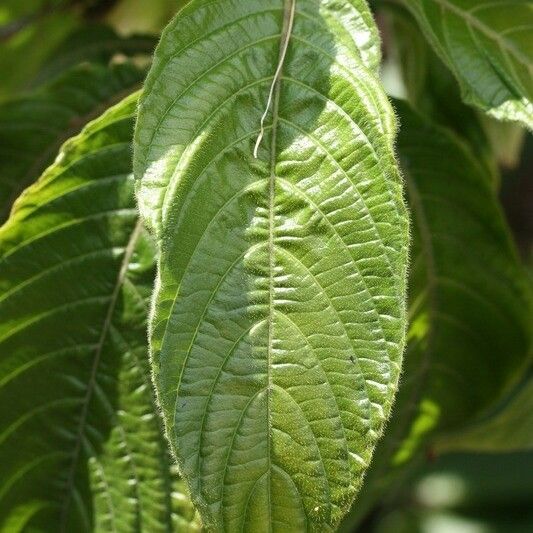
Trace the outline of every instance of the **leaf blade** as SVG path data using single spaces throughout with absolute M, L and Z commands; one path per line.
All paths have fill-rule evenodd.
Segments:
M 377 79 L 379 52 L 377 33 L 365 3 L 298 1 L 292 31 L 288 32 L 293 3 L 278 0 L 267 2 L 193 2 L 183 9 L 163 34 L 141 103 L 136 136 L 134 163 L 141 214 L 155 234 L 162 254 L 150 328 L 154 375 L 168 431 L 194 499 L 208 528 L 257 530 L 268 524 L 274 529 L 332 528 L 352 502 L 389 409 L 399 370 L 403 340 L 403 298 L 408 226 L 392 147 L 395 120 Z M 273 103 L 256 158 L 253 150 L 262 131 L 261 122 L 272 87 Z M 286 34 L 289 48 L 277 80 Z M 329 137 L 337 126 L 342 143 Z M 349 221 L 363 219 L 359 226 L 350 226 Z
M 533 25 L 533 11 L 528 2 L 503 1 L 496 3 L 486 0 L 481 2 L 450 0 L 433 0 L 426 2 L 419 0 L 403 0 L 415 16 L 424 32 L 441 58 L 452 70 L 460 83 L 464 98 L 467 102 L 480 107 L 497 119 L 521 121 L 531 129 L 533 125 L 533 69 L 531 45 L 523 29 Z
M 396 100 L 394 105 L 402 125 L 397 145 L 412 215 L 412 241 L 409 280 L 409 326 L 402 379 L 386 433 L 378 445 L 358 502 L 339 531 L 350 532 L 358 525 L 378 502 L 385 500 L 387 492 L 409 482 L 413 469 L 421 465 L 439 451 L 441 439 L 466 431 L 501 400 L 530 367 L 533 336 L 531 324 L 532 305 L 531 284 L 519 260 L 495 192 L 484 168 L 479 165 L 476 152 L 453 132 L 421 116 L 406 101 Z
M 447 130 L 437 126 L 419 116 L 405 103 L 398 101 L 396 107 L 402 119 L 403 128 L 398 144 L 414 219 L 413 261 L 410 276 L 410 326 L 406 356 L 406 372 L 415 377 L 404 385 L 398 396 L 397 411 L 388 437 L 399 464 L 410 459 L 430 435 L 449 432 L 467 426 L 502 397 L 528 367 L 531 355 L 532 330 L 529 321 L 532 303 L 530 285 L 518 258 L 496 197 L 470 149 Z M 447 160 L 446 165 L 434 165 L 439 158 Z M 397 441 L 403 442 L 398 452 Z M 468 385 L 475 382 L 475 389 Z
M 4 407 L 1 412 L 0 450 L 3 458 L 0 486 L 0 513 L 5 525 L 64 531 L 114 530 L 135 531 L 144 527 L 151 531 L 196 530 L 193 508 L 175 500 L 173 494 L 186 499 L 180 482 L 171 472 L 173 468 L 150 387 L 145 333 L 146 309 L 153 280 L 154 254 L 153 243 L 142 230 L 134 203 L 130 156 L 133 122 L 137 99 L 135 94 L 87 126 L 79 136 L 69 141 L 52 167 L 17 200 L 11 217 L 0 231 L 0 305 L 1 327 L 0 396 Z
M 15 198 L 39 176 L 53 160 L 63 143 L 70 137 L 76 134 L 90 121 L 98 117 L 103 111 L 140 87 L 144 75 L 143 71 L 129 64 L 118 65 L 107 67 L 89 64 L 76 67 L 54 82 L 40 90 L 0 105 L 0 172 L 2 176 L 0 187 L 0 219 L 5 220 Z
M 533 449 L 533 429 L 530 415 L 532 404 L 533 381 L 531 375 L 527 375 L 525 381 L 502 401 L 499 405 L 473 423 L 464 428 L 461 432 L 451 432 L 436 439 L 435 446 L 440 453 L 458 452 L 491 453 L 507 453 L 524 451 Z

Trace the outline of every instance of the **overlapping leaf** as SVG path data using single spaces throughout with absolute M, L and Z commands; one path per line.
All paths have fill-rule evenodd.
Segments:
M 410 282 L 410 328 L 408 338 L 405 390 L 419 414 L 418 426 L 412 431 L 428 429 L 434 423 L 440 428 L 463 425 L 499 398 L 527 364 L 531 346 L 531 291 L 525 272 L 518 259 L 496 197 L 470 150 L 447 132 L 421 119 L 404 105 L 398 104 L 403 128 L 398 140 L 398 147 L 407 184 L 409 202 L 413 215 L 414 240 Z
M 385 435 L 378 447 L 361 496 L 341 531 L 349 532 L 394 483 L 400 483 L 407 467 L 427 450 L 434 450 L 433 439 L 447 433 L 458 434 L 500 401 L 526 370 L 531 359 L 532 315 L 531 287 L 514 248 L 493 188 L 471 150 L 450 131 L 434 124 L 414 112 L 405 102 L 396 101 L 401 126 L 397 145 L 411 209 L 413 241 L 410 272 L 409 318 L 410 323 L 403 375 L 395 406 Z
M 188 4 L 164 32 L 142 100 L 136 136 L 135 168 L 141 212 L 157 237 L 161 255 L 151 331 L 155 380 L 171 440 L 207 527 L 219 531 L 326 531 L 335 525 L 353 500 L 389 411 L 398 378 L 403 346 L 407 221 L 392 145 L 395 132 L 394 117 L 378 80 L 379 46 L 376 29 L 364 1 L 305 0 L 197 0 Z
M 463 96 L 467 102 L 480 107 L 497 118 L 520 121 L 533 129 L 533 41 L 530 36 L 533 29 L 533 6 L 529 0 L 411 0 L 401 0 L 414 13 L 426 35 L 443 61 L 451 68 L 461 85 Z
M 6 218 L 14 200 L 22 190 L 32 183 L 54 159 L 60 147 L 67 139 L 80 131 L 84 125 L 99 115 L 107 108 L 138 88 L 144 76 L 144 71 L 128 64 L 116 65 L 108 67 L 86 64 L 74 68 L 60 78 L 43 89 L 18 99 L 0 105 L 0 222 Z
M 156 38 L 151 35 L 132 35 L 125 37 L 119 35 L 111 28 L 102 24 L 87 24 L 70 33 L 56 48 L 31 82 L 32 87 L 54 80 L 66 70 L 82 63 L 94 63 L 107 65 L 117 54 L 131 58 L 139 56 L 151 56 L 157 42 Z
M 464 103 L 461 97 L 459 85 L 452 73 L 442 62 L 424 37 L 414 18 L 408 10 L 398 4 L 385 4 L 385 10 L 391 31 L 391 46 L 395 46 L 400 63 L 406 98 L 416 110 L 436 124 L 440 124 L 451 130 L 470 145 L 475 152 L 478 163 L 485 166 L 484 172 L 488 180 L 492 181 L 495 187 L 500 183 L 496 157 L 482 119 L 483 114 L 478 110 Z M 501 123 L 484 116 L 485 119 L 507 128 L 520 128 L 517 124 Z
M 186 531 L 195 529 L 194 512 L 173 469 L 152 394 L 149 376 L 145 330 L 146 302 L 152 288 L 155 251 L 151 239 L 142 231 L 134 201 L 131 167 L 131 143 L 136 97 L 131 97 L 89 125 L 81 135 L 68 142 L 51 168 L 17 202 L 10 218 L 0 232 L 0 500 L 0 531 L 125 531 Z

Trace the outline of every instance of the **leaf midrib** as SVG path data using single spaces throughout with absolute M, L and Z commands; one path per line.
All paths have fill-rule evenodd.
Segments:
M 138 220 L 131 234 L 117 278 L 102 328 L 102 331 L 95 352 L 87 389 L 82 408 L 71 465 L 69 471 L 65 490 L 66 496 L 61 511 L 59 529 L 61 532 L 66 533 L 67 522 L 72 493 L 74 489 L 75 476 L 80 457 L 82 440 L 86 429 L 90 403 L 96 386 L 97 374 L 105 341 L 112 325 L 112 320 L 116 305 L 120 294 L 120 290 L 124 282 L 134 251 L 142 230 L 142 221 Z
M 296 0 L 284 0 L 283 25 L 280 43 L 279 59 L 273 81 L 274 92 L 273 97 L 270 162 L 269 195 L 269 220 L 268 243 L 269 265 L 269 303 L 267 353 L 267 454 L 268 464 L 267 477 L 268 525 L 268 531 L 272 532 L 271 487 L 271 474 L 272 470 L 271 455 L 272 422 L 271 417 L 272 386 L 273 388 L 271 369 L 273 338 L 274 292 L 274 278 L 275 260 L 274 247 L 276 176 L 277 146 L 277 130 L 279 118 L 279 108 L 281 89 L 281 79 L 285 59 L 292 31 L 296 4 Z M 257 143 L 260 144 L 261 134 Z M 246 516 L 248 506 L 247 504 L 245 515 Z

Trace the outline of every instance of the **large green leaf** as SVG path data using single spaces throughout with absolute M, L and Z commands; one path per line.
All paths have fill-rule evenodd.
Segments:
M 464 99 L 469 103 L 480 107 L 497 118 L 521 121 L 533 129 L 533 41 L 530 34 L 533 29 L 533 6 L 530 0 L 408 0 L 400 0 L 412 10 L 426 35 L 443 61 L 450 67 L 460 82 Z
M 476 154 L 478 162 L 486 166 L 485 175 L 492 181 L 496 188 L 500 185 L 499 166 L 513 169 L 519 162 L 527 130 L 519 123 L 501 122 L 464 103 L 461 98 L 458 84 L 452 73 L 441 61 L 424 38 L 413 17 L 408 10 L 397 4 L 384 4 L 387 20 L 391 20 L 391 46 L 395 46 L 401 62 L 401 70 L 405 89 L 406 97 L 415 109 L 435 122 L 448 128 L 468 143 Z
M 395 132 L 394 115 L 378 81 L 379 41 L 370 13 L 363 1 L 311 0 L 196 0 L 187 5 L 167 28 L 157 50 L 140 109 L 134 157 L 141 213 L 156 235 L 161 255 L 151 328 L 154 375 L 169 434 L 191 492 L 209 529 L 233 531 L 326 531 L 336 524 L 353 500 L 389 412 L 398 379 L 404 340 L 404 298 L 408 223 L 392 146 Z
M 145 331 L 146 301 L 152 289 L 155 251 L 151 240 L 140 226 L 134 200 L 131 167 L 131 143 L 136 97 L 131 97 L 89 125 L 82 134 L 67 143 L 52 167 L 17 201 L 13 213 L 0 232 L 0 472 L 0 530 L 12 533 L 19 531 L 184 531 L 197 528 L 190 522 L 195 514 L 173 469 L 151 391 Z
M 76 67 L 54 82 L 42 89 L 23 97 L 0 105 L 0 222 L 6 218 L 14 200 L 20 192 L 34 181 L 53 160 L 62 144 L 70 137 L 79 132 L 85 124 L 99 115 L 106 109 L 138 88 L 144 76 L 144 71 L 128 64 L 116 65 L 109 67 L 88 64 Z

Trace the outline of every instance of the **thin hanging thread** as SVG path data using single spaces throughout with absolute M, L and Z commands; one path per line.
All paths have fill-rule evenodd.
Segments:
M 284 63 L 288 48 L 293 26 L 295 13 L 296 0 L 291 0 L 289 19 L 283 36 L 282 37 L 282 43 L 278 65 L 271 85 L 267 102 L 266 108 L 261 118 L 260 127 L 260 131 L 255 146 L 253 154 L 256 160 L 258 157 L 258 151 L 264 136 L 265 128 L 265 121 L 268 115 L 273 99 L 276 86 L 280 79 Z

